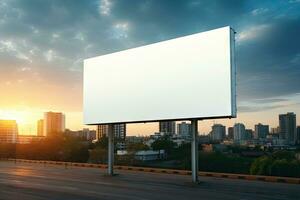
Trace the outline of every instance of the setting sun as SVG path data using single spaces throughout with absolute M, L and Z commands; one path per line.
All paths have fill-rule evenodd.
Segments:
M 24 134 L 35 134 L 35 128 L 36 120 L 40 118 L 41 113 L 34 112 L 28 108 L 22 108 L 24 109 L 19 109 L 3 110 L 5 109 L 0 110 L 0 119 L 9 120 L 16 120 L 16 121 L 18 125 L 19 133 Z
M 25 110 L 0 110 L 0 119 L 3 119 L 16 120 L 19 125 L 23 125 L 25 124 L 32 123 L 33 119 L 32 112 Z
M 26 111 L 9 110 L 0 110 L 0 119 L 12 120 L 16 120 L 19 125 L 28 123 L 28 115 L 29 113 L 24 112 Z

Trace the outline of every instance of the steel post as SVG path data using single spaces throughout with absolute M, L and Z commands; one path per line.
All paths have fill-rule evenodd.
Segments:
M 191 119 L 192 133 L 191 151 L 191 161 L 192 177 L 192 181 L 195 183 L 199 182 L 198 181 L 198 120 L 194 119 L 192 121 Z
M 108 173 L 109 175 L 113 175 L 114 174 L 113 170 L 114 160 L 114 139 L 113 126 L 114 125 L 110 124 L 108 126 Z

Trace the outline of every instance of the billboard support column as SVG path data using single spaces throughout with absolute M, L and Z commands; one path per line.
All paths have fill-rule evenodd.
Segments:
M 192 119 L 191 122 L 192 130 L 192 134 L 191 151 L 191 159 L 192 177 L 192 181 L 195 183 L 199 182 L 198 181 L 198 120 L 196 119 Z
M 113 173 L 114 157 L 114 139 L 113 124 L 109 124 L 108 127 L 108 173 L 109 175 L 113 175 L 115 173 Z

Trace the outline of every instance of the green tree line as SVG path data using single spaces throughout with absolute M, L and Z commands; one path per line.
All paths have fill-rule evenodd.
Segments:
M 39 141 L 33 141 L 28 144 L 8 144 L 4 143 L 0 144 L 0 158 L 11 158 L 60 161 L 74 162 L 107 163 L 107 155 L 108 141 L 106 137 L 101 138 L 97 143 L 93 144 L 75 137 L 69 136 L 63 134 L 59 134 L 52 137 L 48 137 Z M 229 152 L 203 152 L 199 145 L 199 171 L 206 171 L 232 173 L 237 173 L 259 175 L 281 176 L 296 177 L 300 177 L 300 161 L 296 159 L 296 153 L 289 151 L 277 151 L 269 153 L 257 158 L 245 157 L 241 153 L 245 148 L 231 147 Z M 120 156 L 115 155 L 115 163 L 121 165 L 143 166 L 150 167 L 160 167 L 191 170 L 191 145 L 188 143 L 184 143 L 179 146 L 166 136 L 154 141 L 150 147 L 141 142 L 137 143 L 127 143 L 127 148 L 128 154 Z M 137 151 L 150 149 L 157 150 L 164 150 L 167 155 L 164 159 L 156 161 L 144 161 L 136 160 L 134 155 Z

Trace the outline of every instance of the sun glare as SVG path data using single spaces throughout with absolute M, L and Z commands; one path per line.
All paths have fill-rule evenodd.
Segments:
M 0 108 L 0 120 L 16 120 L 16 121 L 18 125 L 19 134 L 23 135 L 24 134 L 26 135 L 31 134 L 35 134 L 36 132 L 36 121 L 42 117 L 42 114 L 43 112 L 39 110 L 33 110 L 29 108 L 25 107 L 27 108 L 19 109 L 5 109 L 7 110 L 2 109 L 2 111 Z
M 8 110 L 0 110 L 0 119 L 7 120 L 17 120 L 15 121 L 19 124 L 24 124 L 28 123 L 28 116 L 24 111 Z

